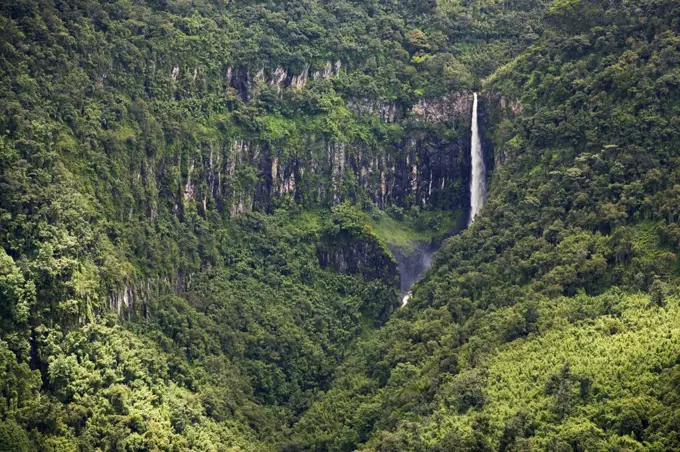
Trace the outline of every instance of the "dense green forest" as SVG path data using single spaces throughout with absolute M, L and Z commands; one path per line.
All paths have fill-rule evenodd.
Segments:
M 0 4 L 0 451 L 249 451 L 623 451 L 680 449 L 680 5 L 670 0 L 467 0 L 267 0 L 8 0 Z M 488 203 L 468 229 L 472 92 L 479 92 L 482 141 L 488 173 Z M 441 244 L 406 305 L 400 308 L 407 268 L 421 268 Z

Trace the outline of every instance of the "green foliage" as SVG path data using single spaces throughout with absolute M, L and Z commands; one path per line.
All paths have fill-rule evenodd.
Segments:
M 310 408 L 294 428 L 292 441 L 310 444 L 309 450 L 671 450 L 678 448 L 675 412 L 679 409 L 674 384 L 680 353 L 676 324 L 678 273 L 675 203 L 678 179 L 677 113 L 680 93 L 669 82 L 675 69 L 668 59 L 677 45 L 677 7 L 670 2 L 641 2 L 630 4 L 591 2 L 557 2 L 546 16 L 543 35 L 519 57 L 486 80 L 487 90 L 498 90 L 520 102 L 490 114 L 500 119 L 490 132 L 501 167 L 494 172 L 487 206 L 469 230 L 447 240 L 424 279 L 415 286 L 407 307 L 397 312 L 383 328 L 357 343 L 355 355 L 344 363 L 329 391 Z M 310 438 L 328 438 L 321 446 Z
M 497 33 L 487 37 L 478 10 L 469 9 L 475 21 L 457 22 L 461 7 L 452 12 L 419 2 L 297 2 L 18 0 L 0 4 L 0 415 L 0 443 L 14 450 L 268 450 L 332 382 L 337 368 L 359 336 L 368 336 L 393 313 L 397 299 L 397 265 L 385 245 L 392 222 L 374 229 L 359 205 L 406 208 L 408 221 L 398 227 L 401 236 L 421 239 L 450 232 L 448 218 L 460 218 L 465 196 L 464 183 L 453 181 L 440 198 L 421 204 L 413 195 L 384 197 L 381 176 L 397 182 L 400 170 L 387 166 L 412 134 L 448 152 L 465 143 L 463 118 L 431 128 L 405 117 L 419 100 L 473 87 L 476 73 L 489 73 L 489 62 L 517 55 L 519 24 L 499 19 Z M 362 182 L 341 166 L 383 161 L 384 176 L 373 170 Z M 502 11 L 503 17 L 534 21 L 522 3 Z M 486 44 L 485 67 L 471 67 L 472 55 Z M 380 105 L 391 105 L 398 122 L 383 116 Z M 295 76 L 309 79 L 303 89 L 291 88 Z M 461 52 L 460 33 L 475 35 Z M 289 74 L 277 83 L 269 83 L 279 68 Z
M 30 440 L 27 434 L 17 423 L 12 420 L 11 420 L 0 423 L 0 451 L 5 452 L 29 452 L 31 445 Z
M 0 7 L 0 450 L 677 450 L 680 420 L 679 313 L 680 191 L 677 5 L 669 1 L 602 2 L 597 0 L 538 1 L 298 2 L 15 0 Z M 482 88 L 484 137 L 492 141 L 496 159 L 487 206 L 469 230 L 447 240 L 406 307 L 397 311 L 397 267 L 387 245 L 414 251 L 424 242 L 438 242 L 463 223 L 467 200 L 466 115 L 439 123 L 425 123 L 410 113 L 418 102 Z M 451 160 L 440 197 L 420 197 L 401 158 Z M 268 83 L 279 69 L 289 74 L 279 83 Z
M 450 233 L 456 229 L 460 219 L 455 217 L 452 212 L 432 210 L 428 211 L 421 211 L 416 208 L 410 210 L 406 216 L 402 208 L 394 207 L 385 212 L 376 210 L 371 213 L 371 227 L 375 234 L 390 245 L 412 252 L 417 244 L 441 240 L 443 236 Z

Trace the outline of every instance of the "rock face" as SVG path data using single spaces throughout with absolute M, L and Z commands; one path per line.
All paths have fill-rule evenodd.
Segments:
M 211 208 L 234 215 L 250 211 L 268 212 L 289 200 L 307 207 L 336 205 L 347 199 L 355 201 L 368 199 L 381 209 L 390 205 L 409 206 L 434 206 L 451 209 L 465 207 L 469 160 L 466 151 L 470 137 L 462 136 L 449 141 L 430 134 L 426 130 L 415 129 L 396 147 L 369 147 L 363 142 L 342 143 L 319 137 L 309 137 L 305 149 L 279 149 L 270 143 L 253 140 L 236 140 L 224 143 L 210 143 L 200 153 L 187 161 L 180 191 L 174 200 L 177 205 L 200 200 L 204 210 Z
M 471 116 L 472 107 L 472 93 L 449 93 L 437 99 L 429 100 L 421 100 L 411 108 L 412 115 L 419 120 L 431 123 L 441 123 L 454 121 L 458 118 Z
M 356 115 L 372 115 L 389 124 L 398 124 L 403 132 L 400 141 L 370 145 L 361 141 L 339 141 L 328 136 L 308 136 L 305 143 L 287 144 L 259 140 L 256 134 L 203 143 L 199 150 L 200 154 L 182 162 L 182 190 L 172 201 L 176 212 L 181 212 L 184 204 L 196 201 L 201 213 L 216 210 L 232 216 L 251 211 L 268 211 L 291 202 L 307 207 L 332 206 L 348 199 L 355 201 L 370 201 L 381 209 L 393 205 L 408 208 L 412 206 L 467 210 L 469 206 L 470 132 L 472 92 L 452 92 L 438 98 L 419 100 L 414 106 L 374 99 L 346 99 L 346 107 Z M 274 88 L 280 95 L 285 91 L 303 91 L 311 83 L 343 76 L 342 62 L 329 60 L 324 63 L 306 64 L 296 68 L 273 67 L 269 68 L 225 67 L 221 73 L 223 86 L 236 92 L 245 103 L 252 103 L 264 89 Z M 483 151 L 487 168 L 493 169 L 505 161 L 502 138 L 492 137 L 490 132 L 504 117 L 520 115 L 524 107 L 518 102 L 496 93 L 480 94 L 479 115 Z M 171 80 L 185 76 L 193 70 L 174 65 L 170 69 Z M 167 162 L 157 162 L 160 168 L 168 167 Z M 158 207 L 152 205 L 148 210 L 156 212 Z
M 276 88 L 279 93 L 285 88 L 295 91 L 300 91 L 306 88 L 309 80 L 329 79 L 340 75 L 342 66 L 341 61 L 332 62 L 328 60 L 323 68 L 314 69 L 307 63 L 300 72 L 291 74 L 284 68 L 280 66 L 273 68 L 263 68 L 253 71 L 249 68 L 242 66 L 237 68 L 227 67 L 223 77 L 223 86 L 234 88 L 241 98 L 246 102 L 257 96 L 262 87 L 269 85 Z M 174 67 L 171 73 L 172 80 L 176 81 L 179 74 L 179 67 Z
M 184 203 L 198 202 L 201 214 L 213 209 L 233 216 L 250 211 L 269 211 L 292 202 L 304 207 L 333 206 L 347 199 L 354 201 L 370 201 L 381 209 L 393 205 L 407 208 L 414 206 L 469 210 L 470 128 L 472 104 L 472 92 L 453 92 L 435 99 L 422 99 L 412 106 L 375 99 L 346 99 L 346 107 L 356 115 L 372 115 L 389 124 L 398 124 L 403 132 L 401 140 L 369 145 L 361 141 L 339 141 L 328 136 L 308 136 L 305 143 L 288 144 L 259 140 L 257 135 L 237 137 L 221 142 L 204 143 L 193 167 L 190 160 L 185 164 L 182 195 L 172 201 L 179 211 Z M 327 60 L 325 64 L 303 65 L 297 68 L 272 67 L 268 68 L 226 67 L 223 72 L 223 86 L 234 91 L 247 103 L 253 102 L 265 88 L 275 88 L 280 95 L 286 90 L 297 92 L 306 89 L 310 83 L 342 76 L 342 62 Z M 498 94 L 492 93 L 480 95 L 480 124 L 487 169 L 503 163 L 503 155 L 494 156 L 491 137 L 486 132 L 499 111 L 514 115 L 521 113 L 522 105 Z
M 308 136 L 302 146 L 297 147 L 249 138 L 204 143 L 189 157 L 184 158 L 181 191 L 172 201 L 179 207 L 188 202 L 199 202 L 199 212 L 213 209 L 235 215 L 250 211 L 266 212 L 292 201 L 305 207 L 332 206 L 348 199 L 354 201 L 369 200 L 380 208 L 396 205 L 407 208 L 412 206 L 467 210 L 469 177 L 469 134 L 470 112 L 465 109 L 471 103 L 466 94 L 456 94 L 431 102 L 423 102 L 407 111 L 394 104 L 347 102 L 359 114 L 376 114 L 386 122 L 394 121 L 401 125 L 405 133 L 399 142 L 371 145 L 361 141 L 342 142 L 323 136 Z
M 194 149 L 168 147 L 176 151 L 153 156 L 137 164 L 139 176 L 130 181 L 138 187 L 140 195 L 134 202 L 154 219 L 160 210 L 169 210 L 181 218 L 190 210 L 205 216 L 210 214 L 230 217 L 253 211 L 266 212 L 293 204 L 303 208 L 332 207 L 346 200 L 361 203 L 370 203 L 382 209 L 392 206 L 408 209 L 414 207 L 469 211 L 471 93 L 451 93 L 439 99 L 424 100 L 412 106 L 365 100 L 347 100 L 347 107 L 357 115 L 373 115 L 399 129 L 398 138 L 377 141 L 341 140 L 317 132 L 292 142 L 259 140 L 257 133 L 215 136 L 199 140 Z M 360 273 L 367 277 L 393 278 L 398 272 L 388 253 L 367 242 L 345 247 L 327 243 L 319 249 L 319 263 L 341 272 Z M 236 90 L 245 102 L 257 93 L 256 87 L 266 85 L 282 90 L 290 88 L 293 77 L 280 67 L 270 71 L 258 71 L 252 77 L 246 68 L 226 68 L 230 89 Z M 521 105 L 495 94 L 480 96 L 479 115 L 482 142 L 487 168 L 495 168 L 491 137 L 485 134 L 505 116 L 521 112 Z M 115 310 L 140 301 L 139 289 L 124 288 L 111 296 L 110 305 Z M 333 64 L 311 74 L 311 78 L 337 77 L 341 66 Z M 496 157 L 496 163 L 502 163 L 502 158 Z M 296 83 L 301 87 L 298 73 Z
M 361 115 L 372 114 L 378 117 L 382 120 L 388 123 L 393 123 L 402 118 L 398 116 L 400 112 L 395 103 L 384 102 L 376 100 L 362 99 L 350 99 L 347 103 L 347 107 L 356 113 Z
M 152 299 L 161 295 L 172 294 L 180 294 L 190 289 L 192 274 L 185 274 L 181 272 L 170 277 L 158 278 L 147 278 L 134 282 L 126 281 L 115 291 L 108 294 L 108 302 L 110 310 L 120 315 L 123 313 L 128 313 L 136 309 L 142 309 L 141 314 L 146 315 L 146 304 Z
M 382 245 L 378 241 L 376 237 L 368 236 L 353 238 L 347 236 L 339 235 L 332 237 L 325 237 L 317 247 L 317 254 L 321 268 L 330 268 L 342 274 L 360 274 L 367 280 L 381 279 L 387 283 L 395 286 L 399 286 L 399 275 L 397 263 Z

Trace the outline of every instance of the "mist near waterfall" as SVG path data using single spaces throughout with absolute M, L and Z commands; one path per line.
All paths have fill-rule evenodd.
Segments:
M 434 253 L 438 248 L 436 244 L 425 242 L 421 242 L 412 250 L 406 250 L 398 247 L 388 246 L 398 263 L 398 269 L 400 277 L 400 291 L 402 303 L 402 307 L 406 305 L 410 297 L 410 288 L 420 279 L 431 264 L 431 260 Z

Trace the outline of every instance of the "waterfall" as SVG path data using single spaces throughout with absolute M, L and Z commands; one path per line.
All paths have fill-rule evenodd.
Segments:
M 486 193 L 486 171 L 483 158 L 481 143 L 478 131 L 478 104 L 477 93 L 474 93 L 472 120 L 471 152 L 472 168 L 470 192 L 470 206 L 469 225 L 479 213 L 485 201 Z

